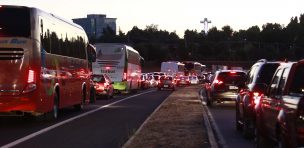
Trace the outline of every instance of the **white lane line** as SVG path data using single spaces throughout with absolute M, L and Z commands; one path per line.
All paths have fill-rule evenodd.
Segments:
M 207 113 L 210 119 L 212 125 L 214 129 L 219 140 L 218 142 L 221 146 L 223 148 L 227 148 L 228 146 L 226 143 L 226 142 L 223 136 L 222 135 L 222 134 L 219 129 L 212 115 L 207 106 L 205 106 L 205 108 L 207 111 Z
M 2 148 L 9 148 L 15 146 L 19 144 L 35 137 L 42 134 L 47 132 L 53 129 L 70 122 L 72 121 L 88 115 L 98 111 L 102 109 L 116 104 L 130 99 L 135 97 L 138 96 L 152 92 L 157 90 L 150 90 L 152 91 L 145 92 L 131 96 L 128 97 L 118 101 L 111 103 L 107 105 L 105 105 L 91 111 L 89 111 L 74 117 L 63 121 L 46 128 L 45 128 L 41 130 L 24 137 L 3 146 L 0 147 Z
M 211 148 L 218 148 L 218 145 L 215 138 L 214 133 L 212 129 L 211 124 L 209 120 L 208 116 L 205 110 L 206 106 L 205 108 L 205 105 L 203 105 L 203 116 L 205 124 L 207 131 L 208 137 L 210 144 Z

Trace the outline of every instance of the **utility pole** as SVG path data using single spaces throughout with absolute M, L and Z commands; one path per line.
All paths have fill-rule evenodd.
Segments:
M 211 20 L 209 20 L 206 18 L 205 17 L 203 21 L 201 21 L 199 22 L 204 24 L 204 28 L 205 34 L 206 36 L 208 32 L 208 24 L 211 23 Z

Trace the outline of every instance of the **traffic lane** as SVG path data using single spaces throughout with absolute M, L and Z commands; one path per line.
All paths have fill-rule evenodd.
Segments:
M 212 115 L 225 141 L 227 146 L 230 147 L 253 147 L 254 145 L 253 140 L 249 140 L 244 138 L 241 133 L 242 132 L 238 132 L 235 127 L 235 102 L 227 102 L 223 103 L 219 103 L 221 104 L 216 103 L 211 107 L 208 108 Z
M 111 106 L 107 107 L 87 116 L 77 119 L 67 124 L 63 125 L 48 132 L 40 135 L 22 143 L 16 147 L 19 147 L 79 147 L 121 147 L 135 132 L 139 127 L 152 112 L 170 95 L 172 91 L 160 91 L 156 92 L 153 92 L 142 95 L 123 101 Z
M 23 116 L 25 117 L 0 117 L 0 146 L 2 146 L 6 144 L 26 136 L 40 130 L 45 128 L 51 126 L 68 119 L 95 109 L 101 106 L 115 102 L 135 94 L 120 94 L 113 97 L 115 98 L 112 99 L 99 99 L 93 104 L 86 105 L 83 110 L 84 111 L 77 111 L 72 107 L 66 108 L 59 111 L 59 116 L 57 120 L 53 121 L 38 121 L 33 117 Z M 150 90 L 139 91 L 139 93 L 145 92 L 153 90 L 154 89 L 150 89 Z

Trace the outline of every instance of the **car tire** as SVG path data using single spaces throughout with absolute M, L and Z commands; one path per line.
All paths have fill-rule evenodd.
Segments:
M 92 88 L 90 90 L 90 103 L 95 103 L 96 101 L 96 95 L 95 90 L 96 89 Z
M 250 128 L 250 126 L 252 123 L 252 121 L 248 119 L 245 119 L 243 120 L 242 133 L 245 138 L 250 138 L 254 137 L 254 132 L 252 128 Z
M 242 130 L 242 126 L 239 121 L 240 121 L 240 117 L 239 108 L 237 101 L 236 102 L 236 113 L 235 111 L 236 115 L 235 114 L 236 118 L 236 121 L 235 119 L 236 124 L 235 122 L 236 128 L 237 131 L 241 131 Z
M 206 93 L 206 102 L 207 106 L 211 106 L 209 107 L 213 106 L 213 101 L 212 101 L 209 93 L 207 91 Z

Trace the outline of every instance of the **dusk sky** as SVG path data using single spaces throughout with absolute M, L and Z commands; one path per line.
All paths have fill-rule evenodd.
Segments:
M 219 29 L 226 25 L 230 25 L 236 32 L 240 29 L 247 29 L 252 26 L 255 25 L 261 26 L 266 23 L 278 23 L 286 26 L 289 22 L 291 17 L 298 16 L 304 12 L 304 0 L 211 0 L 209 1 L 199 0 L 118 0 L 39 0 L 0 0 L 0 4 L 21 5 L 37 7 L 48 12 L 50 12 L 67 19 L 86 17 L 87 14 L 105 14 L 111 18 L 117 18 L 117 31 L 119 28 L 125 33 L 132 29 L 133 26 L 137 26 L 142 29 L 145 29 L 146 25 L 157 24 L 159 29 L 170 31 L 170 32 L 175 31 L 182 37 L 186 29 L 202 31 L 204 26 L 199 22 L 205 18 L 209 18 L 212 22 L 209 26 L 209 28 L 216 26 Z

